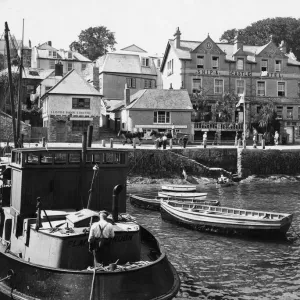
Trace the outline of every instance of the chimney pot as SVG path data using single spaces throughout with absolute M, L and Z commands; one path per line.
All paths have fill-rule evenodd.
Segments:
M 52 42 L 50 41 L 48 41 L 48 45 L 51 46 L 52 46 Z
M 176 43 L 176 47 L 177 49 L 180 48 L 180 39 L 181 33 L 179 29 L 179 28 L 178 26 L 175 34 L 174 34 L 176 42 L 175 45 Z

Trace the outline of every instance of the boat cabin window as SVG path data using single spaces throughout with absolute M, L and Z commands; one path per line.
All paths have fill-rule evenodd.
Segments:
M 52 154 L 46 153 L 42 153 L 40 156 L 40 163 L 43 164 L 51 164 L 53 163 L 53 159 Z
M 94 154 L 93 161 L 94 159 L 94 163 L 102 163 L 102 154 Z
M 88 163 L 92 163 L 93 156 L 91 155 L 93 154 L 87 154 L 86 157 L 86 162 Z
M 114 162 L 114 153 L 106 152 L 108 153 L 104 153 L 103 160 L 103 164 L 113 164 Z
M 39 155 L 37 154 L 30 153 L 26 153 L 25 156 L 25 163 L 28 164 L 35 164 L 33 165 L 39 164 Z
M 66 164 L 67 162 L 67 154 L 65 153 L 55 153 L 54 156 L 54 160 L 55 164 Z
M 81 157 L 80 153 L 70 153 L 69 156 L 69 163 L 80 163 L 81 159 Z
M 123 153 L 115 153 L 116 157 L 115 158 L 115 163 L 120 164 L 125 164 L 125 154 Z

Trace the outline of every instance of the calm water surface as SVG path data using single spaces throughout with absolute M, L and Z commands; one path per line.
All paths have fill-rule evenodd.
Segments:
M 254 181 L 242 181 L 231 187 L 220 187 L 212 183 L 199 185 L 197 189 L 208 192 L 209 199 L 218 199 L 223 206 L 288 213 L 294 213 L 293 223 L 287 235 L 288 241 L 268 241 L 226 236 L 210 233 L 204 233 L 184 228 L 161 220 L 160 213 L 133 207 L 128 201 L 126 210 L 135 217 L 139 223 L 151 230 L 165 248 L 169 259 L 178 271 L 181 281 L 181 288 L 175 299 L 281 299 L 300 299 L 300 183 L 291 181 L 278 182 Z M 127 187 L 128 193 L 137 193 L 150 192 L 154 194 L 160 189 L 160 185 L 131 185 Z

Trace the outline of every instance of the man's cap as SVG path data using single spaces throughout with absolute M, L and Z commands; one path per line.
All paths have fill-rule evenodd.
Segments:
M 100 211 L 99 210 L 99 215 L 105 215 L 106 217 L 109 216 L 110 213 L 108 211 L 104 210 Z

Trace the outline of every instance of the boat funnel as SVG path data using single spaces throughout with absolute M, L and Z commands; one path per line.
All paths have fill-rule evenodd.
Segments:
M 121 185 L 116 185 L 113 190 L 113 194 L 112 209 L 112 217 L 114 222 L 116 222 L 118 219 L 118 207 L 119 209 L 118 200 L 118 196 L 121 192 L 123 188 L 123 186 Z

